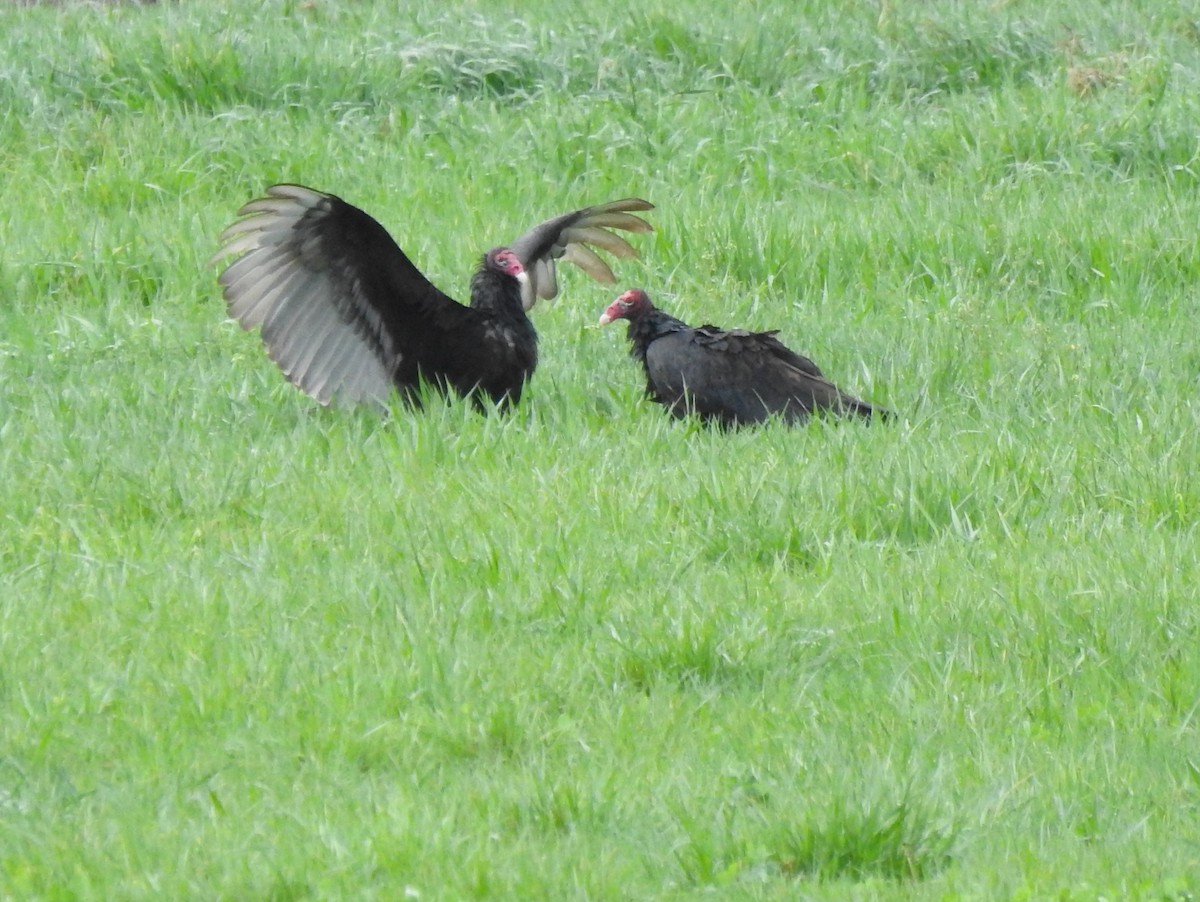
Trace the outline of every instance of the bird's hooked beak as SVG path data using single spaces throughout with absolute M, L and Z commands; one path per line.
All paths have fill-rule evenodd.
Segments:
M 598 323 L 601 327 L 605 326 L 620 318 L 620 300 L 613 302 L 600 316 Z

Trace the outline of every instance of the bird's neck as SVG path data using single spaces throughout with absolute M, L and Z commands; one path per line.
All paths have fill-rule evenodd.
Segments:
M 636 320 L 630 322 L 628 330 L 628 338 L 632 346 L 631 353 L 639 359 L 644 359 L 650 344 L 666 334 L 687 329 L 688 325 L 660 310 L 656 309 Z
M 519 281 L 511 276 L 495 272 L 481 267 L 474 275 L 471 282 L 471 306 L 476 309 L 518 321 L 526 320 L 522 301 Z

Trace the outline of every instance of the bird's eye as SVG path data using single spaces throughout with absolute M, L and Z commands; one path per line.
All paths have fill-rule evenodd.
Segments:
M 628 309 L 632 306 L 632 302 L 627 300 L 623 300 L 618 303 L 622 309 Z

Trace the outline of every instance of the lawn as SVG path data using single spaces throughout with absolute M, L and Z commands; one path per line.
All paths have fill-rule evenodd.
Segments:
M 0 6 L 0 899 L 747 899 L 1190 899 L 1200 892 L 1200 237 L 1200 18 L 1166 0 L 915 4 L 658 0 L 639 3 L 221 2 Z M 635 194 L 658 204 L 611 287 L 564 267 L 560 300 L 534 311 L 542 362 L 520 407 L 507 417 L 457 401 L 387 411 L 323 408 L 285 382 L 254 335 L 228 321 L 210 258 L 239 206 L 278 180 L 330 190 L 374 214 L 437 285 L 461 298 L 481 253 L 557 212 Z M 894 421 L 721 431 L 671 419 L 649 400 L 620 328 L 594 325 L 616 293 L 636 285 L 688 321 L 777 330 L 849 392 L 897 412 Z

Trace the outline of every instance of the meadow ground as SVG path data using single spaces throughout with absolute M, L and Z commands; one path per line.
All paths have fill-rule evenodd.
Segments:
M 0 897 L 18 899 L 1188 899 L 1200 890 L 1199 333 L 1200 19 L 1172 2 L 729 3 L 709 0 L 345 3 L 310 2 L 0 7 Z M 286 384 L 253 336 L 228 323 L 208 259 L 238 205 L 281 179 L 332 190 L 377 215 L 436 283 L 461 297 L 478 254 L 555 212 L 634 193 L 658 203 L 641 262 L 622 261 L 612 289 L 568 271 L 561 301 L 535 313 L 543 359 L 523 407 L 507 419 L 454 403 L 388 415 L 321 408 Z M 620 330 L 598 331 L 595 319 L 619 289 L 640 285 L 690 321 L 778 329 L 850 391 L 898 411 L 897 423 L 718 432 L 670 420 L 646 399 Z

